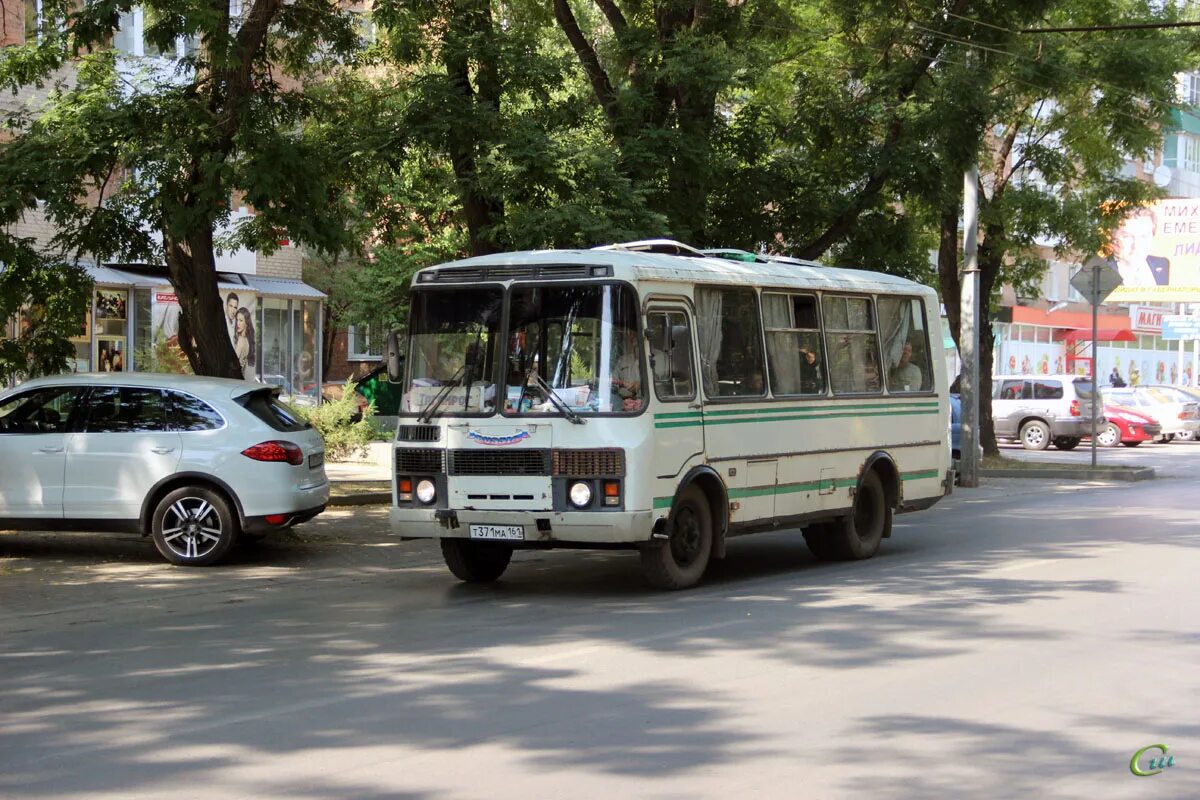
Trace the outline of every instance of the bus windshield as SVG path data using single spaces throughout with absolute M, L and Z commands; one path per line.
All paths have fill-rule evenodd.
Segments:
M 410 319 L 410 339 L 407 369 L 408 377 L 401 403 L 402 413 L 424 413 L 431 416 L 441 413 L 466 414 L 489 414 L 495 411 L 494 369 L 503 295 L 499 288 L 465 288 L 452 290 L 414 291 Z
M 565 408 L 577 414 L 638 413 L 646 403 L 637 321 L 637 304 L 634 290 L 623 285 L 594 284 L 588 285 L 513 287 L 510 294 L 510 316 L 506 357 L 503 411 L 507 415 L 558 414 Z

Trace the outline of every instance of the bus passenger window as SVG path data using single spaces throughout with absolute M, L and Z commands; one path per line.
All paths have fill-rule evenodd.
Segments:
M 883 347 L 884 360 L 887 367 L 887 386 L 890 393 L 928 391 L 932 386 L 932 378 L 927 331 L 924 322 L 923 308 L 919 299 L 910 297 L 881 297 L 876 300 Z
M 834 394 L 876 394 L 882 392 L 882 384 L 877 337 L 872 303 L 868 297 L 824 295 L 822 303 L 828 349 L 828 374 Z
M 761 397 L 766 391 L 758 309 L 754 289 L 697 287 L 696 294 L 697 329 L 700 349 L 703 384 L 707 395 L 714 398 Z
M 773 393 L 777 396 L 800 395 L 824 395 L 826 388 L 816 297 L 811 295 L 792 295 L 765 292 L 762 296 L 764 325 L 767 345 L 767 356 Z

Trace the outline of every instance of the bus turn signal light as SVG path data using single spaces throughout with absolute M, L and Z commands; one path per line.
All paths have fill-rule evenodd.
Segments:
M 620 504 L 620 486 L 619 481 L 604 481 L 603 486 L 604 504 L 608 506 L 615 506 Z

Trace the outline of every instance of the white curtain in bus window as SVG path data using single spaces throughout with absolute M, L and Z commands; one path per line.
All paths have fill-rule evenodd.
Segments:
M 763 293 L 763 314 L 772 392 L 777 396 L 822 394 L 825 390 L 816 297 L 808 295 L 792 295 Z
M 824 296 L 823 306 L 827 345 L 829 349 L 827 361 L 829 377 L 834 393 L 841 394 L 880 393 L 882 386 L 879 365 L 878 347 L 870 298 L 863 297 Z
M 735 397 L 760 396 L 766 393 L 758 311 L 755 292 L 751 289 L 723 289 L 702 287 L 697 289 L 697 310 L 705 391 L 711 397 Z
M 927 391 L 931 385 L 931 375 L 928 338 L 920 299 L 908 297 L 877 297 L 876 302 L 883 345 L 883 357 L 887 372 L 887 382 L 889 393 Z

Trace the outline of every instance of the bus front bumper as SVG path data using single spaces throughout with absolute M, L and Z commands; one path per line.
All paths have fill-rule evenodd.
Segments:
M 392 508 L 390 514 L 392 533 L 403 538 L 477 538 L 482 531 L 477 528 L 473 535 L 471 525 L 480 525 L 492 528 L 520 526 L 520 538 L 511 538 L 512 544 L 537 543 L 633 544 L 650 541 L 655 512 L 649 511 L 558 512 L 550 511 L 487 511 Z

